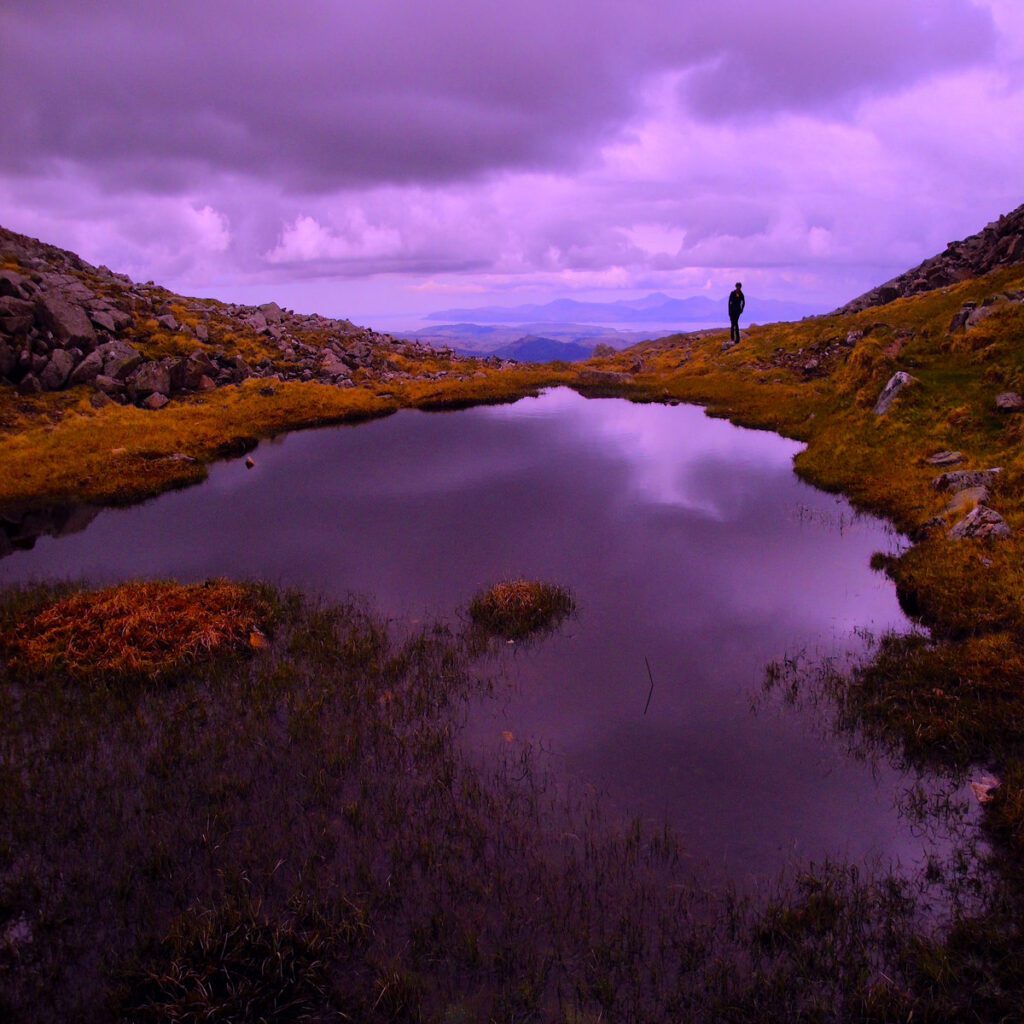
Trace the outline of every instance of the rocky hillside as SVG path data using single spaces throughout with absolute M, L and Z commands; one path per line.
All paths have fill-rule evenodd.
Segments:
M 983 230 L 962 241 L 951 242 L 943 252 L 925 261 L 918 266 L 875 288 L 835 311 L 841 314 L 854 313 L 891 302 L 897 299 L 978 277 L 1004 266 L 1024 264 L 1024 204 L 1012 212 L 987 225 Z
M 479 363 L 453 360 L 451 349 L 436 349 L 355 326 L 347 320 L 297 314 L 272 302 L 256 307 L 179 296 L 150 282 L 143 285 L 103 267 L 94 267 L 72 253 L 0 228 L 0 383 L 14 386 L 23 394 L 57 391 L 78 385 L 90 386 L 96 406 L 117 401 L 156 411 L 177 396 L 206 391 L 255 377 L 271 380 L 313 381 L 348 388 L 361 383 L 471 376 Z

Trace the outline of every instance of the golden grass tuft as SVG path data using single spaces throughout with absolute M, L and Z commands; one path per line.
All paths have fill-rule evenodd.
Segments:
M 34 672 L 60 670 L 77 679 L 105 676 L 162 676 L 179 667 L 207 659 L 219 653 L 251 645 L 251 637 L 270 616 L 270 607 L 252 587 L 215 579 L 206 583 L 185 585 L 167 581 L 125 583 L 97 591 L 78 592 L 49 605 L 13 627 L 0 641 L 12 667 Z
M 475 596 L 469 606 L 470 618 L 474 624 L 490 633 L 510 639 L 520 639 L 540 631 L 553 629 L 575 609 L 575 603 L 569 591 L 560 586 L 543 582 L 520 579 L 501 582 Z

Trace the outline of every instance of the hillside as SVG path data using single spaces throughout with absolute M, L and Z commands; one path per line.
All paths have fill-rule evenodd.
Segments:
M 1024 204 L 1010 213 L 1000 217 L 977 233 L 961 241 L 952 241 L 943 252 L 924 261 L 916 267 L 869 291 L 836 310 L 840 314 L 852 313 L 891 302 L 898 298 L 914 295 L 982 276 L 1002 267 L 1024 264 Z
M 269 382 L 310 381 L 347 388 L 369 381 L 384 383 L 439 379 L 476 372 L 479 366 L 451 363 L 451 348 L 434 349 L 416 341 L 401 341 L 340 319 L 294 313 L 270 302 L 254 307 L 180 296 L 152 283 L 139 284 L 104 267 L 93 267 L 77 255 L 0 228 L 0 381 L 15 385 L 21 396 L 60 391 L 79 384 L 93 388 L 93 404 L 113 402 L 157 410 L 173 398 L 237 384 L 252 378 Z

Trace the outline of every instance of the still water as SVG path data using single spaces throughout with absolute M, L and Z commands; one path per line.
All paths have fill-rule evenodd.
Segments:
M 701 409 L 591 400 L 561 388 L 511 405 L 440 414 L 407 411 L 367 424 L 292 434 L 259 446 L 252 471 L 240 459 L 213 466 L 207 483 L 124 510 L 105 510 L 72 536 L 47 537 L 0 560 L 0 583 L 38 578 L 83 577 L 97 583 L 132 577 L 202 578 L 213 575 L 260 578 L 331 596 L 361 593 L 397 621 L 458 617 L 475 590 L 504 578 L 527 576 L 570 586 L 579 614 L 541 644 L 508 650 L 504 686 L 471 712 L 466 741 L 485 752 L 524 742 L 539 746 L 558 784 L 576 792 L 600 791 L 613 814 L 665 821 L 679 830 L 694 858 L 738 880 L 769 876 L 794 856 L 801 860 L 835 856 L 917 864 L 929 845 L 897 808 L 910 781 L 891 767 L 858 760 L 822 728 L 820 714 L 772 705 L 753 713 L 765 663 L 802 650 L 825 656 L 858 647 L 858 630 L 908 629 L 891 583 L 868 567 L 872 552 L 897 550 L 904 541 L 877 519 L 854 515 L 845 501 L 802 484 L 791 469 L 798 443 L 706 417 Z

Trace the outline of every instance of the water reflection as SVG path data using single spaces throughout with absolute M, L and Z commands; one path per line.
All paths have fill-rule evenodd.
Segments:
M 99 582 L 132 576 L 250 576 L 337 596 L 353 591 L 368 593 L 384 612 L 399 620 L 454 615 L 477 590 L 509 575 L 545 578 L 573 588 L 579 615 L 545 643 L 510 655 L 507 685 L 496 700 L 474 706 L 465 735 L 476 750 L 491 752 L 513 742 L 543 743 L 560 785 L 605 790 L 614 812 L 666 820 L 680 831 L 696 859 L 708 859 L 734 878 L 771 874 L 792 855 L 923 860 L 926 845 L 894 808 L 895 794 L 915 780 L 888 765 L 874 771 L 813 723 L 814 711 L 795 706 L 775 715 L 749 713 L 764 663 L 797 645 L 826 654 L 857 645 L 856 628 L 907 629 L 890 582 L 868 569 L 872 552 L 896 550 L 902 541 L 876 519 L 855 516 L 846 502 L 804 485 L 791 471 L 797 443 L 706 417 L 700 409 L 586 399 L 558 389 L 519 403 L 446 414 L 406 412 L 360 426 L 294 434 L 258 448 L 252 472 L 239 461 L 214 466 L 208 483 L 125 510 L 104 511 L 83 534 L 37 543 L 0 561 L 0 581 L 79 575 Z M 649 687 L 645 658 L 656 681 L 650 709 L 643 714 Z

